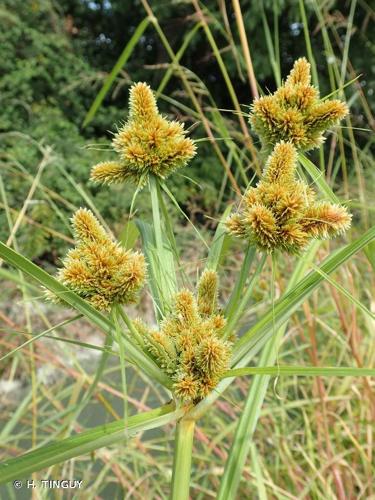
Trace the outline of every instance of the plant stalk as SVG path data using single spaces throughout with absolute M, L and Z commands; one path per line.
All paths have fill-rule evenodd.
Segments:
M 155 249 L 153 257 L 156 262 L 153 271 L 155 275 L 155 282 L 157 283 L 159 300 L 157 316 L 164 316 L 169 309 L 177 288 L 177 282 L 176 278 L 174 256 L 171 244 L 167 237 L 165 228 L 166 224 L 162 224 L 161 211 L 159 200 L 161 196 L 159 184 L 160 180 L 152 174 L 149 179 L 149 184 L 152 212 L 153 225 L 152 226 Z
M 231 334 L 233 330 L 236 326 L 240 319 L 251 297 L 252 292 L 256 282 L 263 268 L 266 261 L 266 254 L 263 254 L 252 276 L 251 277 L 246 290 L 241 300 L 240 300 L 235 304 L 236 308 L 233 312 L 229 317 L 225 330 L 224 337 L 227 338 Z M 251 248 L 249 251 L 251 260 L 253 257 L 253 252 Z
M 162 231 L 159 204 L 157 186 L 158 180 L 154 176 L 150 176 L 150 192 L 151 198 L 152 212 L 154 231 L 155 242 L 158 252 L 162 253 L 163 244 L 162 241 Z
M 250 268 L 256 254 L 256 249 L 254 245 L 249 245 L 245 254 L 241 269 L 237 278 L 236 283 L 232 292 L 229 300 L 227 305 L 225 309 L 225 315 L 228 320 L 234 313 L 236 309 L 246 282 L 247 276 L 248 278 Z
M 174 459 L 171 491 L 170 500 L 189 500 L 189 495 L 190 479 L 192 455 L 192 450 L 195 424 L 195 420 L 191 419 L 182 419 L 176 423 Z
M 259 97 L 257 86 L 256 79 L 251 58 L 249 45 L 244 24 L 242 13 L 239 0 L 232 0 L 234 10 L 240 38 L 247 69 L 248 76 L 252 97 L 255 99 Z

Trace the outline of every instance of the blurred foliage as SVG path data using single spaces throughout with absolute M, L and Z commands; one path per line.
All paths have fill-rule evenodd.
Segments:
M 40 144 L 53 147 L 53 159 L 43 172 L 41 183 L 64 199 L 66 203 L 55 199 L 56 207 L 38 188 L 34 199 L 42 200 L 26 211 L 29 217 L 67 235 L 69 230 L 65 220 L 72 215 L 72 205 L 77 207 L 83 204 L 81 195 L 62 173 L 67 173 L 85 190 L 109 224 L 123 219 L 133 195 L 133 187 L 104 189 L 88 183 L 89 170 L 93 164 L 108 158 L 108 147 L 114 125 L 125 119 L 129 84 L 134 81 L 147 81 L 154 89 L 159 84 L 169 57 L 155 30 L 150 26 L 140 40 L 134 52 L 92 123 L 85 129 L 80 128 L 85 115 L 100 88 L 107 73 L 113 67 L 127 42 L 146 13 L 140 1 L 132 0 L 67 0 L 61 3 L 50 0 L 3 0 L 0 10 L 2 29 L 0 33 L 0 99 L 1 105 L 0 128 L 0 166 L 9 206 L 19 211 L 30 188 L 30 179 L 25 174 L 35 175 L 41 159 Z M 306 53 L 298 0 L 242 0 L 241 6 L 252 53 L 255 73 L 262 89 L 274 90 L 275 83 L 267 49 L 262 16 L 264 11 L 272 34 L 277 20 L 280 38 L 281 74 L 286 75 L 294 59 Z M 223 177 L 222 168 L 207 141 L 199 143 L 199 153 L 191 165 L 170 181 L 177 199 L 193 218 L 206 222 L 203 212 L 215 217 Z M 230 75 L 235 84 L 239 103 L 250 105 L 249 89 L 234 15 L 230 2 L 207 0 L 201 4 Z M 219 108 L 228 109 L 233 107 L 210 46 L 204 32 L 199 30 L 180 63 L 204 82 Z M 368 54 L 375 50 L 367 28 L 373 14 L 367 2 L 362 0 L 356 10 L 350 52 L 356 62 L 356 73 L 361 74 L 365 97 L 369 98 L 375 91 L 375 66 L 369 63 Z M 190 1 L 149 2 L 174 51 L 180 47 L 186 34 L 199 19 Z M 58 236 L 47 235 L 40 227 L 23 224 L 19 233 L 23 253 L 33 258 L 53 260 L 66 250 Z M 313 7 L 313 2 L 305 1 L 317 63 L 322 95 L 330 90 L 322 38 Z M 326 21 L 335 27 L 337 34 L 335 41 L 340 54 L 346 31 L 350 2 L 325 1 Z M 190 106 L 177 77 L 173 77 L 163 93 Z M 160 99 L 161 111 L 186 121 L 180 110 Z M 6 239 L 9 232 L 5 211 L 0 210 L 0 239 Z M 359 108 L 354 122 L 357 126 L 366 127 L 366 120 Z M 192 134 L 196 138 L 206 135 L 201 125 L 197 124 Z M 82 149 L 89 143 L 99 145 L 94 149 Z M 148 209 L 145 196 L 143 206 Z M 355 101 L 351 111 L 358 105 Z M 98 149 L 107 149 L 102 154 Z

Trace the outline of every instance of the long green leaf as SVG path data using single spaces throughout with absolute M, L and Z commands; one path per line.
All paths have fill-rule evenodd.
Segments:
M 8 352 L 0 358 L 0 362 L 13 355 L 18 351 L 23 349 L 27 346 L 51 332 L 55 330 L 73 322 L 82 317 L 81 314 L 63 321 L 36 335 L 34 335 L 29 339 L 14 349 Z
M 170 307 L 171 299 L 176 292 L 177 288 L 173 256 L 173 252 L 165 238 L 162 238 L 162 253 L 157 252 L 154 233 L 150 224 L 146 223 L 138 219 L 135 222 L 141 235 L 142 243 L 142 248 L 145 254 L 148 266 L 148 282 L 151 290 L 155 308 L 155 314 L 157 318 L 161 319 Z
M 265 486 L 264 481 L 263 473 L 255 443 L 251 442 L 250 446 L 250 450 L 252 463 L 254 474 L 256 478 L 257 491 L 259 500 L 267 500 L 267 495 Z
M 246 459 L 250 450 L 251 439 L 257 423 L 270 378 L 270 376 L 258 375 L 253 378 L 245 403 L 241 416 L 237 424 L 235 434 L 231 448 L 231 452 L 226 463 L 224 473 L 222 477 L 218 497 L 221 500 L 229 496 L 234 497 L 236 493 Z M 261 367 L 274 364 L 279 343 L 285 332 L 287 324 L 286 322 L 277 330 L 275 330 L 275 324 L 272 322 L 272 337 L 267 342 L 263 349 L 260 357 L 259 366 Z M 303 259 L 299 260 L 289 281 L 287 291 L 293 288 L 296 284 L 304 275 L 317 250 L 319 243 L 316 242 L 310 246 Z M 274 278 L 271 285 L 274 286 Z M 272 305 L 272 313 L 275 311 Z
M 375 239 L 375 225 L 353 242 L 347 245 L 330 256 L 319 266 L 323 272 L 312 271 L 287 293 L 275 302 L 274 307 L 269 310 L 255 325 L 246 332 L 236 344 L 235 349 L 234 364 L 253 349 L 259 341 L 272 334 L 273 324 L 277 328 L 288 319 L 291 315 L 324 279 L 324 274 L 329 274 L 336 270 L 338 267 L 348 260 L 356 253 Z
M 161 426 L 173 421 L 181 415 L 182 410 L 175 410 L 174 404 L 169 404 L 154 410 L 129 417 L 127 430 L 125 429 L 123 420 L 112 422 L 108 424 L 99 426 L 76 435 L 37 449 L 15 458 L 6 461 L 0 464 L 0 484 L 3 484 L 14 479 L 21 479 L 28 476 L 32 473 L 65 461 L 91 452 L 100 448 L 124 441 L 137 433 L 141 432 Z
M 228 302 L 225 309 L 225 316 L 227 320 L 231 318 L 236 310 L 239 301 L 249 274 L 249 271 L 256 254 L 256 249 L 254 245 L 249 245 L 242 263 L 241 269 L 239 273 L 234 287 L 232 291 Z
M 274 308 L 270 308 L 253 327 L 249 329 L 241 339 L 235 344 L 234 355 L 232 361 L 232 368 L 238 368 L 245 367 L 249 362 L 259 351 L 273 334 L 274 328 L 278 328 L 285 323 L 296 310 L 320 284 L 325 279 L 321 274 L 314 271 L 310 273 L 288 292 L 276 302 Z M 375 225 L 359 238 L 327 258 L 320 267 L 328 274 L 334 271 L 359 251 L 375 239 Z M 189 412 L 190 417 L 197 418 L 206 412 L 208 408 L 216 401 L 235 378 L 224 378 L 219 384 L 215 390 Z
M 176 70 L 179 66 L 179 62 L 196 33 L 202 26 L 202 22 L 198 22 L 198 23 L 194 25 L 192 29 L 187 33 L 180 48 L 172 59 L 172 60 L 160 83 L 156 92 L 156 96 L 157 98 L 161 95 L 170 79 L 173 75 L 174 70 Z
M 265 366 L 263 367 L 247 367 L 229 370 L 224 374 L 224 378 L 229 377 L 233 377 L 249 375 L 257 375 L 286 376 L 336 376 L 341 377 L 348 376 L 375 377 L 375 369 L 369 368 L 343 367 L 323 367 L 315 366 L 311 367 L 289 366 Z
M 325 273 L 318 267 L 312 264 L 312 267 L 319 273 L 323 276 L 325 280 L 326 280 L 341 293 L 356 307 L 360 310 L 371 320 L 375 320 L 375 314 L 371 312 L 368 308 L 341 285 Z
M 332 190 L 325 180 L 323 172 L 318 169 L 305 155 L 299 153 L 298 158 L 303 167 L 304 167 L 319 189 L 327 198 L 330 201 L 337 204 L 340 203 L 338 197 L 334 194 Z
M 227 322 L 225 328 L 225 332 L 224 336 L 227 338 L 235 329 L 242 315 L 250 300 L 252 292 L 266 261 L 267 254 L 263 254 L 260 259 L 253 273 L 252 274 L 246 289 L 242 298 L 235 305 L 235 309 L 232 315 L 228 315 Z
M 82 314 L 92 323 L 104 332 L 109 333 L 114 332 L 114 325 L 109 319 L 94 308 L 87 302 L 66 287 L 45 271 L 20 254 L 4 244 L 0 241 L 0 257 L 18 269 L 24 272 L 36 280 L 41 284 Z M 141 368 L 153 380 L 157 380 L 166 387 L 170 387 L 171 383 L 168 377 L 145 354 L 129 343 L 127 344 L 127 353 L 130 359 Z
M 100 381 L 106 365 L 108 359 L 112 352 L 113 336 L 108 333 L 106 337 L 105 345 L 102 351 L 101 355 L 100 360 L 96 369 L 95 376 L 90 383 L 88 388 L 85 394 L 81 397 L 76 410 L 72 414 L 70 418 L 70 422 L 75 422 L 78 420 L 78 416 L 82 413 L 83 410 L 90 401 Z
M 108 76 L 85 117 L 83 124 L 83 128 L 91 122 L 112 85 L 115 79 L 122 69 L 131 55 L 136 45 L 146 29 L 151 20 L 148 16 L 139 24 L 133 35 L 127 44 L 124 49 L 112 70 Z
M 199 239 L 207 249 L 209 248 L 205 240 L 198 229 L 196 227 L 185 212 L 182 209 L 175 198 L 173 194 L 169 189 L 165 183 L 161 183 L 160 185 L 163 190 L 164 191 L 175 206 L 180 214 L 184 217 L 191 226 Z
M 212 242 L 210 248 L 207 259 L 206 265 L 206 269 L 217 270 L 218 267 L 226 251 L 229 244 L 230 238 L 226 230 L 225 225 L 225 221 L 229 215 L 231 211 L 232 207 L 228 206 L 223 214 L 221 219 L 218 225 Z
M 163 313 L 169 310 L 173 299 L 177 291 L 177 281 L 175 269 L 174 255 L 172 245 L 166 235 L 165 224 L 162 223 L 160 201 L 161 194 L 160 189 L 160 180 L 155 176 L 150 176 L 149 183 L 153 220 L 152 230 L 154 238 L 156 253 L 155 251 L 151 265 L 157 265 L 157 271 L 155 268 L 153 273 L 156 273 L 163 300 L 160 305 Z

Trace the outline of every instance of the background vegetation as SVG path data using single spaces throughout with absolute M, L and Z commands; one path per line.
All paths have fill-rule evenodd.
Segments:
M 99 189 L 88 182 L 89 167 L 107 157 L 114 124 L 125 119 L 129 83 L 141 80 L 160 90 L 159 108 L 185 122 L 200 149 L 191 166 L 169 180 L 169 188 L 195 225 L 209 238 L 223 210 L 259 171 L 262 156 L 243 115 L 254 98 L 254 86 L 232 3 L 214 0 L 173 2 L 67 0 L 63 2 L 6 0 L 1 4 L 0 63 L 0 237 L 45 268 L 55 269 L 72 240 L 67 218 L 81 205 L 93 207 L 121 239 L 123 231 L 133 194 L 131 187 Z M 311 158 L 326 174 L 326 178 L 340 198 L 346 200 L 355 216 L 349 242 L 370 226 L 374 219 L 373 167 L 375 99 L 374 30 L 375 12 L 372 4 L 364 0 L 336 1 L 248 1 L 240 1 L 258 93 L 273 91 L 298 56 L 307 55 L 315 68 L 315 81 L 324 96 L 334 91 L 350 105 L 351 116 Z M 239 498 L 374 498 L 372 479 L 375 399 L 371 382 L 365 379 L 308 379 L 280 377 L 270 386 L 240 487 Z M 45 338 L 26 347 L 1 362 L 1 446 L 5 456 L 20 454 L 24 449 L 118 417 L 122 404 L 118 364 L 108 366 L 89 406 L 79 406 L 95 374 L 91 367 L 102 338 L 82 321 L 76 321 L 54 333 L 75 344 Z M 332 283 L 326 282 L 294 316 L 279 352 L 280 364 L 373 366 L 375 357 L 373 335 L 375 323 L 343 296 Z M 137 437 L 125 447 L 110 447 L 49 470 L 50 477 L 84 478 L 84 495 L 135 498 L 165 498 L 170 480 L 172 445 L 167 431 Z M 249 384 L 246 378 L 239 379 L 199 424 L 193 467 L 193 498 L 213 498 Z M 3 265 L 0 270 L 3 281 L 0 310 L 1 346 L 3 355 L 50 326 L 73 316 L 40 300 L 41 289 L 26 287 L 23 277 Z M 374 293 L 374 251 L 371 247 L 348 262 L 334 279 L 371 310 Z M 195 276 L 204 254 L 191 226 L 171 204 L 170 211 L 181 226 L 179 238 L 188 275 Z M 164 399 L 157 386 L 151 389 L 138 382 L 140 374 L 129 368 L 129 401 L 134 411 L 151 407 Z M 83 126 L 87 113 L 104 82 L 133 35 L 136 43 L 92 120 Z M 269 264 L 253 294 L 247 325 L 261 315 L 271 296 L 271 268 Z M 226 260 L 222 280 L 229 294 L 242 247 L 234 243 Z M 278 266 L 275 284 L 276 297 L 284 290 L 296 259 L 284 259 Z M 141 195 L 140 210 L 147 218 L 149 211 L 147 197 Z M 155 16 L 137 37 L 139 24 L 149 15 Z M 141 302 L 146 314 L 151 308 L 147 294 Z M 319 248 L 318 259 L 323 258 L 329 250 L 328 244 Z M 179 64 L 171 64 L 172 51 L 180 56 Z M 1 493 L 12 496 L 14 489 L 2 487 Z

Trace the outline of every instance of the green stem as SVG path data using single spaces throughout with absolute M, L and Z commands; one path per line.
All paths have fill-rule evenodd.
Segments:
M 251 277 L 247 288 L 240 302 L 236 304 L 236 308 L 233 313 L 229 318 L 225 330 L 224 337 L 227 338 L 238 323 L 250 299 L 255 283 L 261 272 L 265 263 L 267 255 L 263 254 L 254 273 Z
M 182 419 L 176 423 L 175 443 L 174 458 L 171 493 L 170 500 L 188 500 L 189 498 L 190 477 L 192 456 L 192 452 L 195 424 L 195 420 L 189 419 Z
M 168 237 L 168 232 L 165 228 L 168 223 L 162 224 L 160 200 L 161 195 L 160 190 L 160 180 L 152 174 L 149 179 L 149 185 L 152 209 L 153 227 L 152 226 L 155 250 L 152 257 L 153 261 L 153 268 L 152 270 L 158 290 L 159 304 L 158 316 L 164 316 L 170 307 L 177 289 L 177 283 L 175 271 L 175 265 L 174 256 L 171 243 Z
M 299 161 L 304 168 L 322 193 L 333 203 L 339 204 L 340 202 L 337 196 L 333 192 L 331 188 L 327 183 L 322 173 L 304 154 L 300 153 L 298 156 Z
M 152 210 L 153 223 L 155 242 L 158 253 L 161 255 L 163 251 L 162 233 L 161 224 L 160 211 L 157 186 L 158 180 L 151 174 L 149 179 L 150 185 L 150 191 Z
M 142 353 L 155 365 L 159 367 L 154 359 L 146 348 L 142 337 L 134 326 L 132 321 L 121 307 L 116 310 L 126 325 L 132 337 L 134 337 L 136 344 L 136 348 L 141 349 Z M 162 385 L 168 389 L 171 389 L 173 384 L 170 378 L 160 369 L 164 375 L 163 381 L 161 383 L 160 379 L 157 379 Z M 124 338 L 130 343 L 130 339 Z
M 115 327 L 116 341 L 118 345 L 120 358 L 121 375 L 121 379 L 123 394 L 123 410 L 124 426 L 126 430 L 128 423 L 128 415 L 127 392 L 126 370 L 125 361 L 125 357 L 124 340 L 122 336 L 121 328 L 119 322 L 119 314 L 120 306 L 116 305 L 113 308 L 111 313 Z
M 236 281 L 236 283 L 227 305 L 225 309 L 225 316 L 229 321 L 236 309 L 241 296 L 241 294 L 245 285 L 245 282 L 248 276 L 250 267 L 253 261 L 255 256 L 256 250 L 255 246 L 249 245 L 244 258 L 240 272 Z
M 117 311 L 126 325 L 130 333 L 134 338 L 136 342 L 146 355 L 150 355 L 149 354 L 145 348 L 144 343 L 144 341 L 142 337 L 134 326 L 131 320 L 126 313 L 120 306 Z
M 313 54 L 311 43 L 309 32 L 308 20 L 306 14 L 305 8 L 303 0 L 299 0 L 299 5 L 302 23 L 303 25 L 304 34 L 307 52 L 309 61 L 311 65 L 312 76 L 313 84 L 317 87 L 319 86 L 318 75 L 315 60 Z

